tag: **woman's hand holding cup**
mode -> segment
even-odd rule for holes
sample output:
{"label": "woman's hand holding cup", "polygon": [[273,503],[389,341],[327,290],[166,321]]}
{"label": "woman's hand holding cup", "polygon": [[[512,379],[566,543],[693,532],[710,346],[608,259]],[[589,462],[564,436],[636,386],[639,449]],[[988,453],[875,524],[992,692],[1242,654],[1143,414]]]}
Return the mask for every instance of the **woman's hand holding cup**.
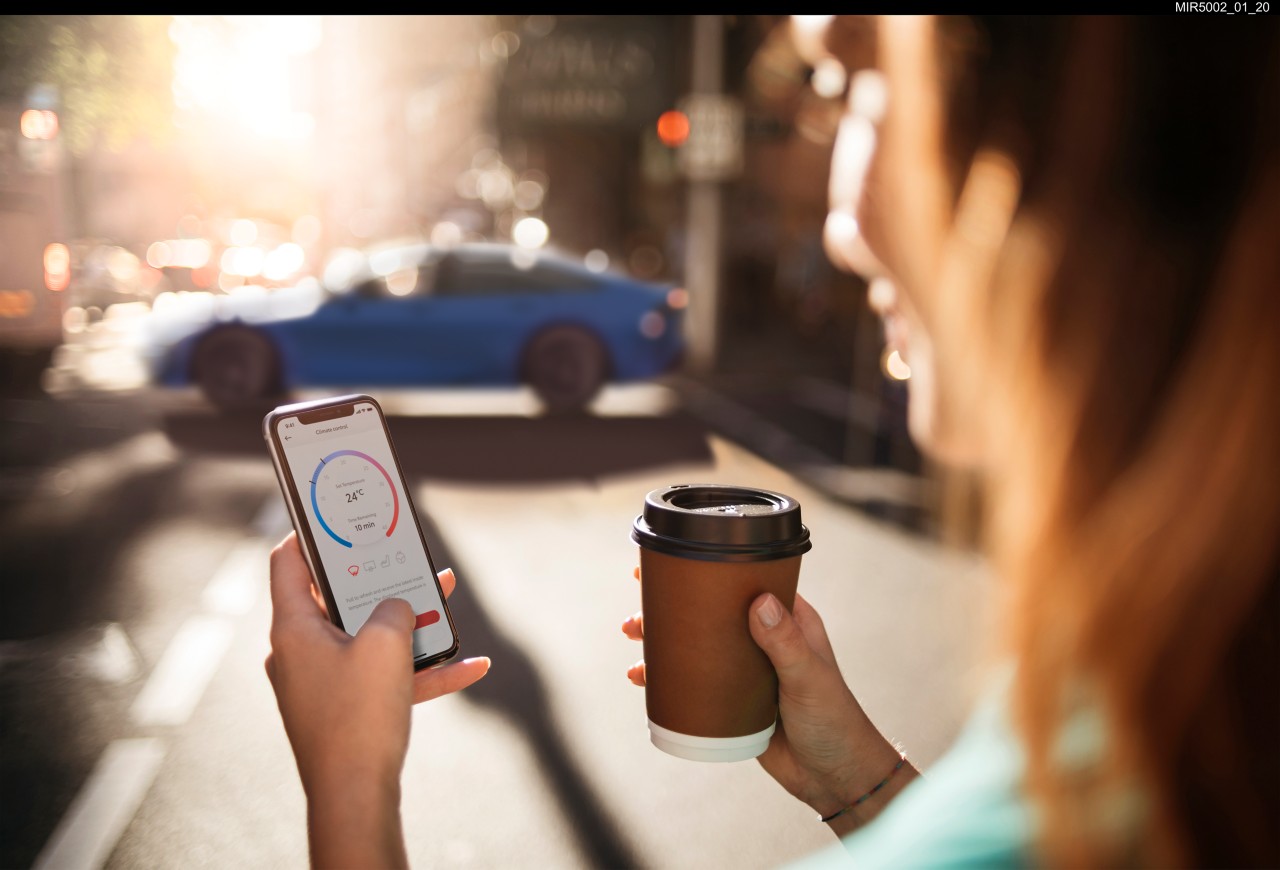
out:
{"label": "woman's hand holding cup", "polygon": [[[777,671],[779,687],[779,723],[766,751],[757,760],[784,789],[825,817],[839,811],[870,790],[898,763],[901,754],[873,726],[841,675],[819,613],[798,593],[792,614],[774,596],[766,593],[754,599],[748,614],[750,634]],[[852,813],[844,813],[831,826],[842,834],[868,821],[917,773],[908,764],[881,790]],[[643,612],[637,612],[622,624],[623,633],[632,640],[644,640]],[[628,677],[636,686],[645,686],[644,661],[639,661],[628,670]],[[638,581],[641,576],[638,566],[634,573]]]}

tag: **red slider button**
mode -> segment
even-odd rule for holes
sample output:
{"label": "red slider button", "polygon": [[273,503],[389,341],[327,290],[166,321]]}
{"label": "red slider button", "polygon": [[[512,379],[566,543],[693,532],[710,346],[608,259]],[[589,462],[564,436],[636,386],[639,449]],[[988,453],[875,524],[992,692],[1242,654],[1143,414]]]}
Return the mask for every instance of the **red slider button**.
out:
{"label": "red slider button", "polygon": [[418,615],[415,622],[415,629],[425,627],[434,624],[440,620],[441,616],[439,611],[435,610],[430,610]]}

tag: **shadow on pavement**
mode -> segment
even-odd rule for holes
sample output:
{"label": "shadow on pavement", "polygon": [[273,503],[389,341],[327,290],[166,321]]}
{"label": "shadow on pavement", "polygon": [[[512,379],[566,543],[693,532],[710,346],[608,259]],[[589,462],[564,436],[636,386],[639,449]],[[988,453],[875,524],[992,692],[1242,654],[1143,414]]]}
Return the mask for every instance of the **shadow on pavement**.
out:
{"label": "shadow on pavement", "polygon": [[[477,649],[501,664],[462,694],[467,700],[507,717],[532,745],[533,753],[559,802],[561,811],[575,836],[588,866],[622,870],[641,866],[611,818],[605,812],[564,741],[550,710],[543,681],[529,656],[495,625],[464,584],[448,599],[460,635],[471,649]],[[423,529],[437,566],[450,566],[461,576],[472,576],[445,545],[429,516],[420,513]]]}
{"label": "shadow on pavement", "polygon": [[[704,426],[687,415],[607,417],[586,416],[545,417],[487,416],[388,416],[388,425],[406,475],[479,482],[525,482],[590,479],[602,475],[624,473],[672,463],[712,461]],[[174,446],[189,451],[268,456],[262,433],[262,419],[269,408],[232,413],[192,410],[164,414],[162,428]]]}

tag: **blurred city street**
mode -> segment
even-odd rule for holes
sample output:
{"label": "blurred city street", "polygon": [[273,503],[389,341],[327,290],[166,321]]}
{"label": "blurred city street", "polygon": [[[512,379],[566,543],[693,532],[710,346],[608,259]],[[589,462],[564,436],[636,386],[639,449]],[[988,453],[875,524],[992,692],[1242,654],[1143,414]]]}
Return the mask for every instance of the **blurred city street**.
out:
{"label": "blurred city street", "polygon": [[787,863],[831,842],[830,831],[751,762],[704,765],[664,755],[649,742],[643,694],[625,676],[642,651],[619,627],[641,605],[630,529],[648,491],[677,482],[733,483],[780,491],[799,499],[813,540],[799,588],[824,617],[844,673],[873,720],[925,770],[949,744],[967,710],[989,589],[978,558],[942,543],[938,483],[906,433],[908,364],[888,345],[865,280],[833,266],[823,248],[831,157],[849,73],[796,47],[825,16],[617,15],[292,16],[2,15],[0,19],[0,246],[0,842],[0,868],[306,867],[305,800],[263,664],[269,644],[268,552],[291,528],[262,435],[262,416],[279,402],[366,391],[382,403],[437,563],[460,578],[452,603],[464,657],[491,656],[490,675],[464,692],[418,707],[404,781],[405,832],[413,866],[451,868],[766,868]]}
{"label": "blurred city street", "polygon": [[[1275,315],[1276,41],[1266,3],[1235,4],[1240,33],[1202,18],[740,14],[0,14],[0,870],[291,869],[401,863],[426,870],[793,870],[839,856],[966,865],[1273,866],[1280,851],[1274,724],[1277,476],[1266,447],[1276,425]],[[297,527],[322,613],[278,622],[273,666],[270,553]],[[480,680],[407,711],[384,663],[397,606],[418,667],[457,662],[415,684],[419,694]],[[885,740],[877,740],[837,682],[804,610],[798,635],[763,591],[788,600],[799,563],[798,592],[820,615],[843,679]],[[690,761],[653,745],[641,680],[644,588],[654,736],[692,758],[750,754],[779,732],[768,762],[798,801],[756,761]],[[411,715],[397,832],[389,778]],[[1013,693],[973,715],[995,676],[1013,668]],[[446,605],[429,575],[447,567],[458,580]],[[306,578],[282,573],[282,613]]]}
{"label": "blurred city street", "polygon": [[[439,565],[453,566],[461,585],[452,600],[464,656],[492,656],[492,673],[468,691],[418,707],[404,783],[404,816],[411,861],[421,867],[771,867],[829,843],[830,833],[751,762],[702,765],[666,756],[648,742],[642,693],[624,678],[641,651],[618,627],[640,605],[629,529],[646,491],[673,482],[699,480],[756,485],[798,497],[816,546],[805,558],[800,588],[825,618],[844,672],[872,718],[925,769],[953,737],[965,707],[975,651],[964,647],[987,597],[981,567],[970,558],[835,500],[711,431],[683,409],[678,391],[656,384],[607,390],[590,416],[561,420],[528,414],[533,399],[523,392],[380,391]],[[262,663],[268,647],[267,551],[290,528],[260,435],[258,413],[216,414],[191,392],[91,389],[66,382],[50,396],[14,397],[3,401],[4,610],[0,622],[0,705],[5,815],[0,866],[302,867],[307,862],[303,796]]]}

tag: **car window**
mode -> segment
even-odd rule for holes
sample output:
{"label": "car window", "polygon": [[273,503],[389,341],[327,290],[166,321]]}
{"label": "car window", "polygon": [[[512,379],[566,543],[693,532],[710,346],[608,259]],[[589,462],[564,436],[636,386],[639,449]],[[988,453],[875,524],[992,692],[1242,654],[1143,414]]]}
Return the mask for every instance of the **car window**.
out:
{"label": "car window", "polygon": [[355,285],[351,291],[353,295],[367,299],[391,299],[430,295],[434,289],[437,264],[429,260],[423,262],[402,264],[386,275],[370,277]]}
{"label": "car window", "polygon": [[357,284],[350,290],[350,295],[367,299],[376,299],[385,297],[387,295],[385,282],[381,277],[372,277]]}
{"label": "car window", "polygon": [[511,262],[500,259],[470,259],[449,255],[441,260],[435,290],[436,295],[473,296],[529,292],[542,293],[567,293],[588,291],[595,288],[599,282],[592,276],[578,273],[554,263],[541,262],[524,269]]}

